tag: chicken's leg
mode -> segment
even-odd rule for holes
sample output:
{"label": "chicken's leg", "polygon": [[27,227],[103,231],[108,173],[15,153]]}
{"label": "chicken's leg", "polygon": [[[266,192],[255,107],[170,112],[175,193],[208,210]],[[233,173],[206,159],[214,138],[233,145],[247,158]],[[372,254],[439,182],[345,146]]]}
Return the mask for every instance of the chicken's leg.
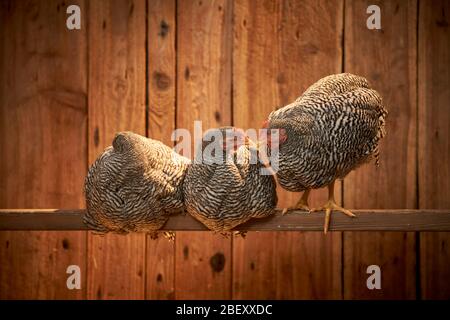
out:
{"label": "chicken's leg", "polygon": [[313,209],[312,212],[320,211],[325,210],[325,216],[324,233],[326,234],[329,229],[330,218],[332,210],[336,211],[339,211],[351,217],[355,217],[355,215],[350,211],[342,207],[337,205],[334,198],[334,190],[335,180],[328,185],[328,188],[329,194],[328,201],[322,207]]}
{"label": "chicken's leg", "polygon": [[308,203],[308,199],[310,191],[310,189],[306,189],[308,190],[305,190],[302,196],[294,207],[284,208],[282,212],[282,216],[283,215],[289,211],[292,210],[304,210],[309,212],[310,210]]}

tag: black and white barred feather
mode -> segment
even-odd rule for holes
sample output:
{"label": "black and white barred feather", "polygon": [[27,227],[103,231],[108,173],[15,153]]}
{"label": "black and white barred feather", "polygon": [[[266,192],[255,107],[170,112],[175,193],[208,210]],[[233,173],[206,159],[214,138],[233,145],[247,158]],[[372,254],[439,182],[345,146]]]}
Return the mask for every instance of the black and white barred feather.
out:
{"label": "black and white barred feather", "polygon": [[291,191],[302,191],[307,189],[324,187],[336,179],[342,179],[351,171],[360,165],[374,159],[378,162],[378,147],[380,139],[385,135],[385,120],[387,112],[378,93],[369,87],[368,81],[362,77],[347,73],[328,76],[320,80],[307,89],[296,101],[271,113],[268,120],[268,129],[286,129],[287,140],[280,145],[278,179],[282,187]]}
{"label": "black and white barred feather", "polygon": [[106,149],[97,159],[89,169],[85,182],[85,191],[87,210],[84,221],[91,229],[104,233],[111,231],[117,233],[140,232],[154,232],[163,226],[171,214],[182,210],[184,206],[182,191],[182,185],[189,160],[179,155],[161,142],[130,132],[121,132],[116,135],[111,146]]}
{"label": "black and white barred feather", "polygon": [[[251,156],[256,157],[257,150],[243,144],[235,153],[228,154],[224,149],[221,157],[225,161],[221,164],[193,162],[188,169],[184,183],[183,190],[186,209],[191,215],[200,221],[210,229],[217,232],[226,232],[243,223],[253,218],[261,218],[273,214],[277,203],[276,187],[273,175],[262,175],[260,171],[263,165],[258,161],[250,163]],[[219,130],[225,135],[226,130],[232,127],[224,127],[214,130]],[[198,161],[204,148],[200,148],[196,156]]]}

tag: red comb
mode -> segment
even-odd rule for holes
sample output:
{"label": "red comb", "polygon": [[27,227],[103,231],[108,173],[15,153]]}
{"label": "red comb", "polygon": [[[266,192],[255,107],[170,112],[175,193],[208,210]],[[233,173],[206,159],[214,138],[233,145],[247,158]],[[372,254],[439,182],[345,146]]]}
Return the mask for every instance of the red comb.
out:
{"label": "red comb", "polygon": [[266,120],[262,122],[262,128],[264,129],[268,128],[269,122],[270,121]]}

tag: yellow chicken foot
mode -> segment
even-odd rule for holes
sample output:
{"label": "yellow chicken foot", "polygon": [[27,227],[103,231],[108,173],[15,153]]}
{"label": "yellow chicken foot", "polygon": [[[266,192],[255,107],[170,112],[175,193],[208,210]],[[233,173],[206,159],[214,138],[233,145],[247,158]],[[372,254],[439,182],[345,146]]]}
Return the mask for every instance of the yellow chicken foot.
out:
{"label": "yellow chicken foot", "polygon": [[324,231],[325,235],[328,232],[329,228],[330,220],[332,211],[339,211],[351,217],[355,217],[355,215],[349,210],[337,205],[334,198],[334,188],[335,180],[328,185],[328,187],[329,195],[328,200],[322,207],[316,208],[313,209],[312,212],[323,211],[325,211],[325,216]]}
{"label": "yellow chicken foot", "polygon": [[310,189],[307,189],[303,194],[299,201],[297,202],[295,206],[287,208],[284,208],[282,212],[282,215],[286,214],[288,211],[297,210],[304,210],[310,212],[310,209],[308,203],[308,199],[310,191]]}

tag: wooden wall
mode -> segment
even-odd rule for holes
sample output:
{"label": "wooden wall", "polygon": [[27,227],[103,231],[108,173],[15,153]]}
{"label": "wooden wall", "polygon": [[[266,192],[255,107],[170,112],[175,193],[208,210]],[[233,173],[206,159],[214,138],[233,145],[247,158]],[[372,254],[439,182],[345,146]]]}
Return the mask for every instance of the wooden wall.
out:
{"label": "wooden wall", "polygon": [[[88,166],[111,141],[115,131],[131,130],[172,144],[170,136],[174,128],[193,128],[193,120],[202,120],[204,129],[221,125],[258,128],[269,112],[292,101],[311,84],[325,75],[347,71],[365,76],[382,95],[389,110],[388,135],[381,145],[381,167],[370,165],[351,173],[339,187],[339,198],[348,208],[450,208],[450,199],[450,51],[449,2],[417,0],[378,1],[358,0],[333,1],[299,0],[256,1],[246,0],[133,0],[13,1],[0,2],[0,208],[84,208],[83,182]],[[323,234],[311,232],[271,232],[249,233],[246,239],[230,239],[204,232],[178,232],[175,242],[152,240],[142,234],[96,236],[86,232],[0,232],[0,298],[79,299],[149,299],[250,298],[360,299],[382,298],[391,299],[450,298],[450,237],[449,233],[351,232]],[[73,263],[82,269],[82,290],[66,289],[66,267]],[[82,29],[69,31],[66,27],[66,8],[71,3],[81,7]],[[382,273],[382,290],[368,290],[366,268],[372,264],[380,265]],[[381,7],[382,30],[368,30],[366,7],[375,3]],[[280,206],[292,204],[299,195],[279,190]],[[326,191],[313,191],[312,206],[318,205],[325,199]]]}

